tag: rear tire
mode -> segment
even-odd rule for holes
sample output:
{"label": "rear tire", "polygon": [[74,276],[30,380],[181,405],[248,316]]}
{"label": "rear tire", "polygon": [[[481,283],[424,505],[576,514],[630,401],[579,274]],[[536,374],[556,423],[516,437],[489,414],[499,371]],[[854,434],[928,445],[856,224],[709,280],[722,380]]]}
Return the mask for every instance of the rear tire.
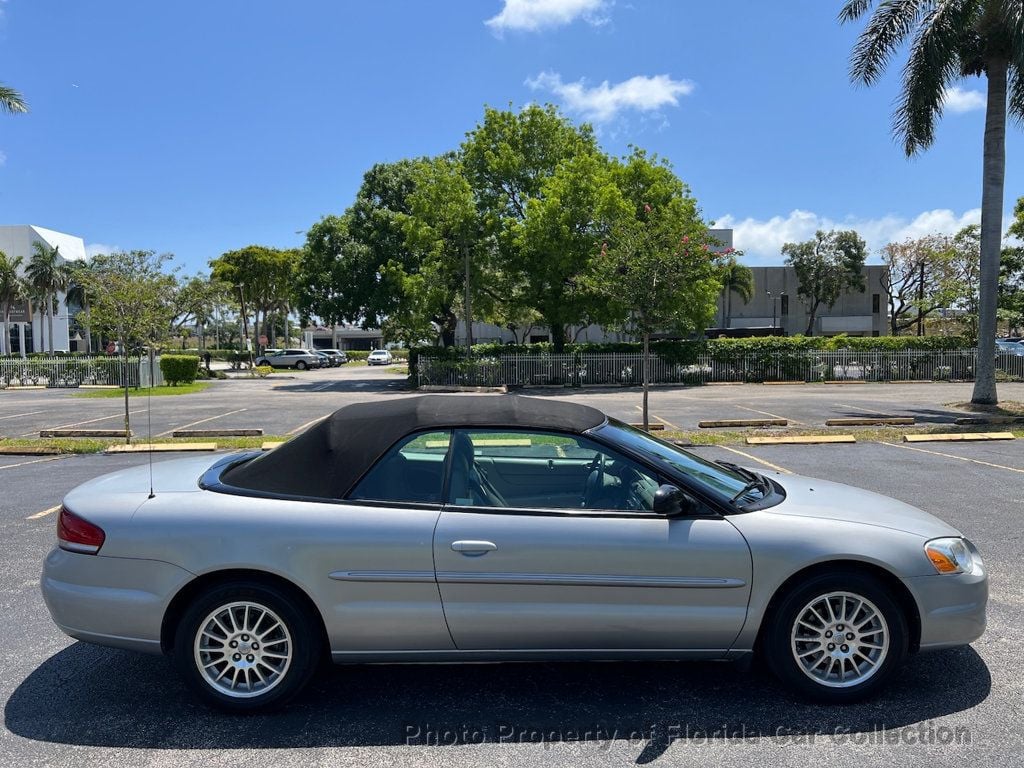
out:
{"label": "rear tire", "polygon": [[284,590],[257,582],[239,581],[217,586],[195,600],[184,613],[175,633],[173,661],[189,688],[208,706],[236,713],[267,711],[282,706],[304,688],[317,668],[321,647],[321,634],[315,620]]}
{"label": "rear tire", "polygon": [[769,667],[784,684],[805,697],[831,704],[851,703],[875,694],[893,678],[908,653],[909,633],[906,616],[880,580],[855,571],[837,571],[812,577],[787,593],[767,620],[763,648]]}

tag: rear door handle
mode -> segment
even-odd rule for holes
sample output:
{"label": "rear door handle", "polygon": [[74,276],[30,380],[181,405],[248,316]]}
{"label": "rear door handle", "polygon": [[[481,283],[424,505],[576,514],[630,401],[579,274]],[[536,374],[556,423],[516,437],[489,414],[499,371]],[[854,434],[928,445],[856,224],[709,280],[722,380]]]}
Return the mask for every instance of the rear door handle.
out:
{"label": "rear door handle", "polygon": [[459,540],[451,543],[451,549],[456,552],[469,556],[478,556],[497,549],[497,546],[493,543],[488,541],[472,540]]}

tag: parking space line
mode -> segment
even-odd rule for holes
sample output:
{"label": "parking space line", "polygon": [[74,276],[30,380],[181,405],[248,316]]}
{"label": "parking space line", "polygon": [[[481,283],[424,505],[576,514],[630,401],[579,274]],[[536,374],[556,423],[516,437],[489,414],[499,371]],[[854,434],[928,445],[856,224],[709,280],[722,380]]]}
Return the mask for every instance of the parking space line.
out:
{"label": "parking space line", "polygon": [[836,403],[837,406],[854,410],[873,416],[881,416],[886,415],[882,411],[875,409],[871,410],[856,406],[847,404]]}
{"label": "parking space line", "polygon": [[[43,428],[49,430],[60,429],[66,429],[90,424],[114,418],[123,417],[124,413],[116,413],[111,415],[83,421],[52,427]],[[146,409],[139,409],[128,413],[134,415],[146,412]],[[30,437],[38,434],[38,431],[33,431],[20,436],[25,437]]]}
{"label": "parking space line", "polygon": [[54,513],[61,509],[61,505],[57,505],[52,507],[33,514],[24,518],[27,520],[33,520],[42,518]]}
{"label": "parking space line", "polygon": [[288,435],[294,435],[301,432],[319,422],[329,417],[331,414],[329,413],[305,423],[294,429],[286,433]]}
{"label": "parking space line", "polygon": [[37,459],[6,465],[0,465],[0,470],[5,470],[32,464],[58,460],[67,457],[65,456],[54,456],[46,458]]}
{"label": "parking space line", "polygon": [[768,416],[777,419],[786,419],[791,423],[797,425],[807,426],[805,423],[791,418],[748,407],[735,404],[731,404],[735,407],[755,413]]}
{"label": "parking space line", "polygon": [[771,469],[784,474],[794,474],[792,471],[767,461],[756,456],[740,450],[722,445],[717,446],[717,447],[757,462]]}
{"label": "parking space line", "polygon": [[42,410],[38,410],[38,411],[16,414],[5,416],[0,417],[0,421],[1,420],[16,418],[25,416],[34,415],[46,412]]}
{"label": "parking space line", "polygon": [[[654,419],[663,424],[667,427],[673,430],[680,431],[680,428],[674,424],[652,413],[649,413],[649,417]],[[641,414],[643,410],[641,406],[634,406]]]}
{"label": "parking space line", "polygon": [[927,453],[937,456],[959,460],[1018,473],[1024,474],[1024,469],[1011,467],[981,460],[927,449],[900,444],[881,441],[881,444],[896,448]]}
{"label": "parking space line", "polygon": [[333,386],[337,382],[329,381],[315,387],[312,391],[318,392],[323,391]]}
{"label": "parking space line", "polygon": [[169,435],[175,431],[189,428],[220,418],[246,411],[246,408],[241,408],[236,410],[217,415],[183,425],[174,427],[171,429],[157,434],[155,437],[164,437]]}

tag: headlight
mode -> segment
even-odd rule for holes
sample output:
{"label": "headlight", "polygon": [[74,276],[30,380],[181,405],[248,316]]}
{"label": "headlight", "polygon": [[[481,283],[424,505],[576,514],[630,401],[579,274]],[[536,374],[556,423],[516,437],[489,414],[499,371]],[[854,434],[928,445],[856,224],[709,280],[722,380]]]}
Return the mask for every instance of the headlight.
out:
{"label": "headlight", "polygon": [[974,569],[974,559],[970,549],[965,539],[951,537],[931,540],[925,544],[925,552],[928,558],[939,574],[948,574],[971,573]]}

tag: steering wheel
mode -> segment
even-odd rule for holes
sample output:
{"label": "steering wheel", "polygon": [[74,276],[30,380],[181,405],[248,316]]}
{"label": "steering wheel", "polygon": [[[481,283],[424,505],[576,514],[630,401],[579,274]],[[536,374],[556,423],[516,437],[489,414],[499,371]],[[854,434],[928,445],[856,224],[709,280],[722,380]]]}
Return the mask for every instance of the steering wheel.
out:
{"label": "steering wheel", "polygon": [[583,508],[595,508],[598,500],[603,491],[605,471],[605,454],[599,451],[595,456],[590,466],[591,470],[586,481],[582,505]]}

